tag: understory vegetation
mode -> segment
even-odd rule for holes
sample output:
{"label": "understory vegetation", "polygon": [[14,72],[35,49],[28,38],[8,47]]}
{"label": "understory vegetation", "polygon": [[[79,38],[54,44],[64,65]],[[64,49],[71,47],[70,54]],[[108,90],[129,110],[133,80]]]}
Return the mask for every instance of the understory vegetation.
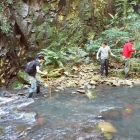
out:
{"label": "understory vegetation", "polygon": [[[113,53],[120,57],[123,45],[126,42],[132,37],[136,39],[136,41],[134,47],[136,48],[137,52],[134,57],[138,57],[140,56],[140,52],[139,50],[140,46],[139,42],[140,34],[140,23],[139,14],[135,9],[136,4],[137,6],[138,1],[136,0],[131,1],[123,0],[125,1],[119,0],[115,0],[116,4],[114,15],[110,14],[109,13],[109,17],[108,22],[104,25],[104,29],[100,32],[94,33],[96,32],[90,31],[89,31],[85,25],[80,19],[74,18],[69,18],[68,22],[61,28],[54,27],[50,27],[50,37],[52,41],[50,45],[46,48],[42,49],[40,53],[45,55],[45,60],[44,65],[46,65],[52,63],[55,67],[57,66],[62,67],[68,62],[73,62],[73,64],[82,63],[88,63],[94,60],[90,59],[96,54],[97,50],[101,45],[104,40],[106,41],[111,48]],[[51,32],[52,30],[53,28],[53,32]]]}
{"label": "understory vegetation", "polygon": [[[98,49],[101,45],[103,41],[106,41],[111,48],[113,53],[119,57],[121,54],[122,48],[125,42],[126,42],[132,37],[136,39],[134,47],[136,48],[137,52],[134,57],[140,57],[140,50],[139,52],[140,45],[139,41],[140,35],[140,20],[139,16],[140,14],[138,6],[139,0],[114,0],[114,14],[108,13],[105,17],[103,13],[106,9],[105,8],[105,1],[101,0],[98,0],[93,3],[86,8],[87,3],[86,2],[79,6],[79,11],[75,11],[75,13],[69,13],[63,20],[57,19],[59,22],[56,24],[52,24],[51,18],[37,27],[36,26],[37,33],[33,36],[36,38],[36,42],[39,44],[40,48],[44,48],[38,53],[44,54],[45,58],[44,65],[53,64],[54,67],[62,67],[69,62],[71,62],[74,64],[87,63],[92,62],[95,55]],[[15,1],[13,0],[6,0],[1,2],[0,9],[0,32],[8,36],[10,35],[11,24],[10,21],[11,16],[10,13],[10,8]],[[43,41],[47,36],[48,42],[48,46],[44,46]],[[80,7],[84,6],[87,12],[82,13]],[[46,10],[44,8],[44,12],[48,13],[49,9],[47,7]],[[72,3],[73,8],[77,4]],[[95,23],[89,21],[95,19]],[[78,3],[79,1],[74,2]],[[94,12],[94,15],[91,13]]]}

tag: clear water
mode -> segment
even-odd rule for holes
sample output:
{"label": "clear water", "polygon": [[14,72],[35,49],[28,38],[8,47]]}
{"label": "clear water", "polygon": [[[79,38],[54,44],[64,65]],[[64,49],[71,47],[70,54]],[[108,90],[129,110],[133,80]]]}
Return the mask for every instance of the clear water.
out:
{"label": "clear water", "polygon": [[[140,87],[136,86],[131,88],[129,87],[118,87],[104,86],[100,86],[93,90],[97,95],[93,100],[89,100],[84,94],[72,94],[72,91],[76,91],[78,89],[68,89],[58,92],[52,91],[51,96],[48,93],[47,97],[39,96],[32,99],[24,99],[20,98],[11,100],[5,103],[0,99],[1,104],[0,105],[0,126],[3,126],[4,135],[0,137],[3,140],[25,140],[23,139],[32,140],[106,140],[99,131],[96,126],[98,122],[103,121],[107,121],[111,123],[117,129],[118,133],[114,135],[113,140],[140,140]],[[102,112],[113,108],[119,108],[123,112],[126,108],[131,108],[133,112],[126,115],[122,115],[122,118],[119,120],[103,120],[94,118]],[[37,122],[38,118],[46,118],[46,123],[37,127],[30,129],[30,127],[34,126]],[[23,134],[21,133],[23,130],[27,130]]]}

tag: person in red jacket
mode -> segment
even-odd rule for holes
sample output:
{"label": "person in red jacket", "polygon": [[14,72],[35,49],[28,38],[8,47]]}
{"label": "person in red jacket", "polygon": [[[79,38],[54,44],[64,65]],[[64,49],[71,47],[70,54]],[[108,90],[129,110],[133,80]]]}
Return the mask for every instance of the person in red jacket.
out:
{"label": "person in red jacket", "polygon": [[131,38],[133,39],[128,40],[130,41],[128,42],[124,45],[122,53],[123,57],[124,65],[125,79],[128,79],[129,72],[131,64],[130,62],[132,62],[130,60],[132,52],[136,52],[136,51],[133,47],[133,46],[135,39]]}

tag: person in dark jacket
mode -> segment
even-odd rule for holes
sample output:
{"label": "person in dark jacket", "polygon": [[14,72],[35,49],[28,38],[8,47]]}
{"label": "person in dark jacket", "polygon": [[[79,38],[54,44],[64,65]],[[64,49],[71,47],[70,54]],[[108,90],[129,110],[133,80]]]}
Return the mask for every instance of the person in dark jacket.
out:
{"label": "person in dark jacket", "polygon": [[124,69],[125,75],[125,79],[128,79],[129,75],[130,68],[131,64],[131,60],[130,60],[132,52],[136,52],[136,51],[133,47],[133,46],[135,39],[133,38],[129,40],[130,41],[126,43],[123,48],[122,52],[122,56],[124,63]]}
{"label": "person in dark jacket", "polygon": [[36,74],[38,73],[43,75],[47,75],[49,73],[45,72],[42,72],[40,69],[40,62],[41,64],[44,60],[44,56],[43,55],[39,55],[37,60],[34,60],[33,70],[32,73],[28,73],[28,75],[30,82],[31,86],[30,86],[28,95],[26,96],[29,98],[31,98],[34,92],[38,93],[36,94],[40,93],[40,85],[41,83],[38,78]]}

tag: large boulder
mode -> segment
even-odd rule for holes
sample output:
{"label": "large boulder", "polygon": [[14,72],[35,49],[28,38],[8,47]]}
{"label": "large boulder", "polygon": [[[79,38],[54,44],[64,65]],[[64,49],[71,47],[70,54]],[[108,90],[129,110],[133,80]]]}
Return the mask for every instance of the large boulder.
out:
{"label": "large boulder", "polygon": [[122,117],[122,111],[119,109],[108,109],[110,110],[102,111],[97,117],[97,118],[104,119],[109,119],[116,120],[120,120]]}
{"label": "large boulder", "polygon": [[99,122],[98,124],[98,128],[104,133],[116,133],[117,131],[115,127],[110,123],[108,122]]}
{"label": "large boulder", "polygon": [[18,72],[17,77],[20,83],[25,84],[30,84],[30,82],[28,76],[25,72]]}
{"label": "large boulder", "polygon": [[114,134],[118,132],[117,131],[116,129],[111,123],[107,122],[99,122],[98,125],[99,130],[100,129],[104,136],[107,140],[112,140]]}

